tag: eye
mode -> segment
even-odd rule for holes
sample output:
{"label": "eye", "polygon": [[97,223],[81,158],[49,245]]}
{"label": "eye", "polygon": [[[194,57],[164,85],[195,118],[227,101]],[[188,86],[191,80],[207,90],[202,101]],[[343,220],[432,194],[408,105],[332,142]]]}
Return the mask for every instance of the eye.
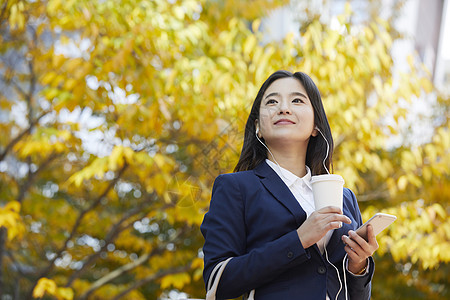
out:
{"label": "eye", "polygon": [[276,104],[277,102],[277,101],[273,99],[269,99],[266,103],[266,105],[272,104]]}
{"label": "eye", "polygon": [[304,103],[304,100],[299,98],[295,98],[295,99],[291,101],[294,103]]}

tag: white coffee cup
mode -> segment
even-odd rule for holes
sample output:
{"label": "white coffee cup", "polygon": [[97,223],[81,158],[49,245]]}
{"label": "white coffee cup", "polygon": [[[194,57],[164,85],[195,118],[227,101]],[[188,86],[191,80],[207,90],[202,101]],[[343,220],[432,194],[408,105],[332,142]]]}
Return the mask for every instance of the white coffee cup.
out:
{"label": "white coffee cup", "polygon": [[318,175],[312,176],[311,181],[313,192],[315,207],[316,211],[320,209],[327,206],[334,206],[339,207],[342,211],[343,207],[343,190],[344,180],[341,175],[331,174],[324,174],[322,175]]}

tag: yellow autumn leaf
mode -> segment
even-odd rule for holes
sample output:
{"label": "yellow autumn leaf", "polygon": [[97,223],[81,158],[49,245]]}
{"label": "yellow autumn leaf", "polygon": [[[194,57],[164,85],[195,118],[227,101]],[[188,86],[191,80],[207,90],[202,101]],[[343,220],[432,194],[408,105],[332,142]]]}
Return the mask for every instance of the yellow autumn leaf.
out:
{"label": "yellow autumn leaf", "polygon": [[161,279],[161,288],[165,289],[171,287],[177,288],[178,289],[182,289],[186,284],[190,283],[191,279],[189,275],[185,273],[180,274],[167,275]]}
{"label": "yellow autumn leaf", "polygon": [[223,69],[228,70],[232,69],[232,64],[230,60],[226,57],[222,57],[224,56],[217,58],[217,62]]}
{"label": "yellow autumn leaf", "polygon": [[39,279],[33,291],[33,297],[37,298],[41,298],[47,293],[51,295],[55,295],[57,287],[56,283],[52,280],[44,277]]}
{"label": "yellow autumn leaf", "polygon": [[132,162],[134,160],[135,152],[129,147],[124,147],[123,150],[123,155],[126,159],[128,162]]}
{"label": "yellow autumn leaf", "polygon": [[20,211],[21,206],[19,202],[15,201],[9,201],[4,207],[0,207],[0,227],[5,227],[7,230],[7,235],[8,241],[12,241],[15,237],[20,236],[24,233],[25,229],[23,224],[21,220]]}
{"label": "yellow autumn leaf", "polygon": [[109,157],[109,169],[114,171],[121,167],[124,164],[123,153],[124,148],[121,146],[115,146],[112,151]]}
{"label": "yellow autumn leaf", "polygon": [[204,260],[200,258],[195,258],[192,263],[192,268],[194,268],[203,269],[204,265]]}
{"label": "yellow autumn leaf", "polygon": [[253,32],[257,32],[259,28],[261,23],[261,19],[255,19],[252,23],[252,30]]}
{"label": "yellow autumn leaf", "polygon": [[158,167],[161,168],[165,165],[165,160],[164,156],[158,153],[159,154],[155,154],[155,157],[154,155],[153,159]]}
{"label": "yellow autumn leaf", "polygon": [[248,37],[247,38],[243,45],[243,51],[245,55],[250,56],[250,54],[253,50],[257,42],[257,40],[255,36],[252,35]]}
{"label": "yellow autumn leaf", "polygon": [[434,203],[432,206],[432,207],[439,217],[443,220],[448,220],[448,216],[446,212],[442,206],[438,203]]}
{"label": "yellow autumn leaf", "polygon": [[58,299],[68,300],[72,300],[74,297],[74,292],[72,288],[68,288],[58,287],[56,291],[55,296],[57,296]]}
{"label": "yellow autumn leaf", "polygon": [[71,78],[67,80],[64,84],[64,88],[67,90],[72,90],[80,83],[74,79]]}
{"label": "yellow autumn leaf", "polygon": [[55,72],[49,71],[51,72],[46,73],[41,79],[42,84],[47,85],[45,84],[50,84],[57,75]]}
{"label": "yellow autumn leaf", "polygon": [[99,158],[96,158],[92,163],[81,170],[71,175],[64,184],[65,187],[72,184],[79,187],[83,182],[84,180],[88,180],[95,176],[100,177],[98,178],[103,178],[104,174],[108,171],[109,159],[108,157],[103,157]]}
{"label": "yellow autumn leaf", "polygon": [[5,205],[4,210],[8,210],[15,213],[19,213],[20,212],[21,204],[17,201],[10,201]]}

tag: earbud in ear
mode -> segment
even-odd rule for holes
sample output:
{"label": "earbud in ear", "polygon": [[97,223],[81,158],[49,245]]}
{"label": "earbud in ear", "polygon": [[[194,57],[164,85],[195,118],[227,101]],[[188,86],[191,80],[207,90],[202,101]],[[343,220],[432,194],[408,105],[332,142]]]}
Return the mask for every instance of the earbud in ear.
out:
{"label": "earbud in ear", "polygon": [[316,125],[313,132],[312,133],[313,138],[314,137],[318,135],[319,131],[321,134],[321,132],[317,125]]}
{"label": "earbud in ear", "polygon": [[259,126],[256,126],[256,130],[255,134],[258,139],[261,138],[262,138],[262,136],[259,132]]}

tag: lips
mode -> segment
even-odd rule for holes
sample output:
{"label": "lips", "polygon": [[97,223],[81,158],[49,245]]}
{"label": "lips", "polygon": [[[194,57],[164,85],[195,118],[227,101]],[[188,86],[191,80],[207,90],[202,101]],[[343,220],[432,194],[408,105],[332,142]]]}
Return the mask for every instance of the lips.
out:
{"label": "lips", "polygon": [[278,120],[273,124],[278,125],[284,125],[295,124],[295,122],[288,119],[281,119],[279,120]]}

